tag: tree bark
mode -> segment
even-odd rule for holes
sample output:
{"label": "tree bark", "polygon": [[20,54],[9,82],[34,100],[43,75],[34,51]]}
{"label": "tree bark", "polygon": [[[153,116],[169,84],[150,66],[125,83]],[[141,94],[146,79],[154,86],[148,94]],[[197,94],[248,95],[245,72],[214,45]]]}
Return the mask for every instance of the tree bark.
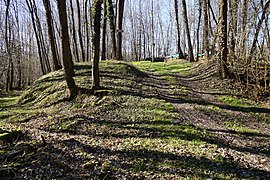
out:
{"label": "tree bark", "polygon": [[227,13],[228,9],[227,4],[227,0],[219,0],[219,34],[219,49],[220,67],[220,74],[222,78],[226,78],[230,77],[230,72],[229,74],[227,55],[228,55],[227,40]]}
{"label": "tree bark", "polygon": [[205,56],[208,60],[209,56],[209,0],[204,0],[204,6],[203,4],[204,14],[204,30],[203,41],[204,47],[203,47],[205,55]]}
{"label": "tree bark", "polygon": [[53,69],[54,71],[58,70],[62,68],[59,60],[57,54],[57,47],[56,47],[54,31],[53,26],[53,22],[51,9],[50,0],[43,0],[43,2],[45,9],[46,13],[46,17],[48,28],[49,39],[51,48],[52,55],[53,61]]}
{"label": "tree bark", "polygon": [[270,0],[268,0],[265,4],[263,8],[262,14],[260,19],[259,20],[258,24],[255,30],[255,34],[252,44],[250,52],[248,58],[247,64],[250,64],[252,59],[252,57],[256,49],[256,44],[258,40],[258,36],[262,26],[263,22],[264,21],[270,5]]}
{"label": "tree bark", "polygon": [[118,45],[117,48],[117,57],[120,61],[121,60],[123,59],[122,54],[122,36],[123,32],[122,28],[123,24],[123,20],[124,6],[125,0],[119,0],[118,11],[118,27],[117,38],[118,42],[117,40]]}
{"label": "tree bark", "polygon": [[103,18],[102,33],[102,52],[101,59],[104,60],[106,59],[106,39],[107,23],[107,5],[106,0],[104,0],[103,3],[103,7],[104,11],[103,14]]}
{"label": "tree bark", "polygon": [[75,51],[75,61],[79,62],[80,61],[79,56],[77,41],[77,37],[76,32],[75,23],[74,12],[72,0],[70,0],[71,17],[72,19],[72,30],[73,44]]}
{"label": "tree bark", "polygon": [[70,91],[70,99],[74,99],[77,95],[77,87],[73,78],[74,73],[75,75],[73,64],[71,53],[69,38],[68,27],[67,19],[66,4],[66,0],[57,0],[58,10],[60,21],[61,29],[62,49],[62,54],[64,69],[65,73],[65,77],[67,84],[68,87]]}
{"label": "tree bark", "polygon": [[197,52],[196,61],[200,60],[199,59],[199,56],[198,56],[200,49],[200,32],[199,34],[200,30],[201,19],[202,13],[202,0],[199,0],[199,18],[197,28]]}
{"label": "tree bark", "polygon": [[112,2],[112,0],[106,0],[107,2],[107,12],[108,20],[110,28],[111,37],[112,45],[112,58],[115,59],[117,58],[117,54],[115,53],[117,53],[116,38],[116,28],[114,16],[115,16],[114,14],[114,10]]}
{"label": "tree bark", "polygon": [[92,69],[92,89],[95,90],[100,89],[100,74],[99,69],[100,43],[100,30],[101,22],[100,24],[101,18],[101,10],[102,0],[95,0],[93,1],[92,18],[92,28],[93,26],[92,39],[93,56]]}
{"label": "tree bark", "polygon": [[84,49],[82,36],[81,19],[81,11],[80,4],[79,0],[76,0],[77,7],[78,23],[78,29],[79,41],[82,57],[82,61],[85,62],[85,60],[86,62]]}
{"label": "tree bark", "polygon": [[174,0],[174,4],[175,14],[176,21],[177,35],[177,48],[179,56],[180,59],[184,59],[185,58],[182,50],[181,47],[180,31],[179,20],[179,15],[178,4],[178,0]]}
{"label": "tree bark", "polygon": [[9,14],[10,0],[6,0],[8,1],[5,1],[6,8],[5,17],[5,40],[6,50],[8,57],[7,71],[6,80],[6,92],[9,92],[13,87],[13,72],[12,74],[13,68],[13,64],[11,52],[10,45],[10,41],[8,33],[9,27]]}
{"label": "tree bark", "polygon": [[194,62],[195,61],[194,58],[193,49],[191,41],[190,33],[189,29],[189,25],[187,16],[186,1],[184,0],[182,0],[183,11],[184,21],[186,28],[186,32],[188,43],[188,57],[190,62]]}

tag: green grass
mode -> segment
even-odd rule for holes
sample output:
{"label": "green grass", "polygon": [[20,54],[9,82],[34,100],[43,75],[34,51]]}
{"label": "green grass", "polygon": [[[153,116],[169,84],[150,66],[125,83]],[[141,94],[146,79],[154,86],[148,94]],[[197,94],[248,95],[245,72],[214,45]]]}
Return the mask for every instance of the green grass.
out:
{"label": "green grass", "polygon": [[[86,94],[79,94],[77,98],[70,102],[65,100],[69,93],[61,70],[46,75],[39,79],[19,97],[13,96],[0,98],[0,108],[4,108],[0,113],[1,122],[0,127],[12,127],[31,128],[36,126],[38,139],[41,131],[46,140],[52,137],[58,139],[48,143],[45,147],[37,145],[37,140],[28,140],[20,145],[38,147],[33,151],[21,153],[19,159],[14,158],[0,163],[0,167],[29,166],[28,161],[33,166],[40,168],[49,167],[56,169],[63,166],[70,166],[69,170],[80,175],[90,174],[99,179],[104,179],[109,173],[124,174],[134,178],[142,177],[150,179],[153,174],[159,179],[177,179],[181,176],[185,179],[204,179],[210,177],[224,179],[237,178],[237,172],[225,169],[231,165],[225,155],[217,151],[219,147],[217,143],[212,143],[208,141],[213,135],[202,129],[181,120],[182,116],[168,100],[152,95],[161,90],[157,87],[153,87],[149,84],[143,84],[144,78],[149,78],[147,72],[156,73],[169,82],[168,91],[176,93],[177,97],[192,103],[198,101],[198,98],[189,96],[189,91],[186,87],[176,84],[175,75],[186,75],[191,73],[192,64],[185,62],[156,63],[146,62],[140,62],[126,63],[118,61],[101,61],[100,67],[101,71],[101,85],[106,88],[97,96]],[[91,66],[84,63],[76,64],[76,73],[75,80],[78,87],[91,91]],[[236,124],[228,121],[225,125],[238,131],[250,131],[245,126]],[[224,115],[222,109],[216,106],[207,106],[208,113],[215,111],[226,117],[231,115]],[[224,96],[223,101],[238,106],[239,102]],[[17,148],[11,146],[9,149],[0,150],[0,155],[5,154]],[[50,162],[52,158],[58,160]],[[71,158],[66,154],[71,153]],[[44,172],[50,172],[47,168]]]}
{"label": "green grass", "polygon": [[176,61],[172,61],[167,63],[163,62],[157,62],[153,63],[148,61],[141,61],[137,62],[133,62],[132,64],[137,67],[141,70],[144,71],[148,71],[157,73],[158,75],[165,76],[170,76],[175,75],[178,73],[183,75],[187,75],[191,73],[190,69],[188,69],[192,66],[191,63],[187,62],[183,63],[184,62],[180,63]]}
{"label": "green grass", "polygon": [[251,100],[242,98],[238,98],[233,96],[222,96],[217,99],[219,100],[227,104],[227,105],[241,107],[247,108],[250,107],[255,107],[259,105],[255,102]]}

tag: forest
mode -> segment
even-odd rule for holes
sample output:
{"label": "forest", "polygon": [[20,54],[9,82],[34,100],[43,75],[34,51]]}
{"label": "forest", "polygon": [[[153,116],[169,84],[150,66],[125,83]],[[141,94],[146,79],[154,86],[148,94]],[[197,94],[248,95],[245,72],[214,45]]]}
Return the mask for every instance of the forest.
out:
{"label": "forest", "polygon": [[0,179],[270,179],[270,0],[0,0]]}

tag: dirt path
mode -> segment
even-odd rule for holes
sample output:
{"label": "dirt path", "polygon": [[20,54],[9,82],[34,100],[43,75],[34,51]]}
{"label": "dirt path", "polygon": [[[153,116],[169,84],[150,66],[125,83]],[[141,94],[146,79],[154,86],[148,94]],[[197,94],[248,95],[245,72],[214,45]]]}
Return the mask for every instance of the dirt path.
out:
{"label": "dirt path", "polygon": [[[210,74],[214,70],[210,68],[205,72],[200,72],[191,76],[176,76],[176,83],[172,84],[165,79],[156,75],[147,80],[149,84],[160,84],[157,87],[157,96],[167,101],[172,103],[179,115],[180,116],[174,120],[177,122],[183,124],[188,124],[194,126],[207,132],[212,136],[204,140],[208,142],[219,146],[218,151],[225,155],[225,157],[229,158],[231,163],[239,163],[246,167],[263,170],[270,173],[270,124],[261,117],[270,115],[270,110],[265,108],[232,106],[220,101],[219,97],[231,95],[231,94],[224,92],[220,89],[216,89],[215,92],[211,92],[209,88],[205,88],[205,84],[210,82],[215,83],[213,77],[206,75]],[[239,173],[251,173],[247,170]],[[269,174],[265,178],[266,179],[270,178]]]}
{"label": "dirt path", "polygon": [[[226,179],[270,179],[270,123],[263,119],[263,115],[270,115],[268,109],[247,106],[229,105],[223,102],[218,98],[231,95],[217,85],[220,80],[216,80],[211,75],[214,71],[214,66],[189,76],[171,75],[159,75],[155,72],[147,72],[142,76],[134,78],[113,71],[102,76],[108,81],[106,85],[122,89],[119,94],[106,95],[102,97],[84,95],[73,102],[63,102],[51,107],[36,109],[34,112],[14,109],[19,112],[19,120],[13,126],[20,127],[27,136],[25,140],[0,149],[5,154],[0,156],[3,160],[0,169],[0,175],[7,177],[47,179],[79,178],[100,179],[179,179],[183,177],[194,179],[205,179],[209,178]],[[23,113],[30,114],[23,119]]]}

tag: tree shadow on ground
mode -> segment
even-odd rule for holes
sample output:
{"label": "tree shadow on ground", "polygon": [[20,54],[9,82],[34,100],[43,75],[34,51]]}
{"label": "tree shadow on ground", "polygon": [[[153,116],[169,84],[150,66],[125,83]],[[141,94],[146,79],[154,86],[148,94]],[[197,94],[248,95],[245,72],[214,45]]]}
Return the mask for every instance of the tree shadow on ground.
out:
{"label": "tree shadow on ground", "polygon": [[[167,139],[172,138],[184,140],[193,142],[194,141],[199,141],[204,142],[215,145],[222,148],[227,148],[241,152],[246,153],[270,155],[270,150],[266,148],[260,148],[255,146],[243,147],[238,146],[231,143],[224,139],[220,138],[213,133],[217,132],[221,132],[226,133],[230,135],[237,135],[244,136],[248,138],[264,138],[269,139],[270,135],[261,133],[243,132],[232,130],[204,129],[200,127],[194,125],[190,125],[182,124],[178,122],[160,121],[154,121],[144,120],[138,121],[116,120],[109,120],[97,119],[84,115],[76,115],[76,116],[67,118],[62,120],[63,122],[68,121],[75,122],[68,129],[64,130],[45,130],[51,133],[68,133],[74,135],[84,135],[92,137],[110,138],[110,137],[123,139],[128,138],[134,138],[157,139]],[[97,129],[84,129],[85,125],[94,126]],[[105,126],[107,131],[103,131],[100,133],[99,127],[104,127]]]}
{"label": "tree shadow on ground", "polygon": [[[163,152],[152,150],[145,149],[115,150],[99,146],[92,146],[80,143],[80,142],[74,139],[69,139],[71,140],[62,141],[66,146],[73,147],[80,147],[83,151],[88,153],[93,154],[98,157],[104,157],[108,158],[111,163],[122,170],[132,170],[136,172],[137,168],[141,171],[145,171],[157,173],[176,174],[183,176],[198,176],[202,178],[209,178],[216,174],[222,174],[226,177],[228,175],[233,174],[238,178],[252,178],[250,177],[261,179],[265,178],[270,177],[270,172],[264,171],[262,170],[243,167],[235,162],[230,161],[230,159],[223,159],[223,161],[216,161],[208,159],[204,157],[198,157],[190,155],[184,156],[168,152]],[[169,164],[172,166],[169,168],[161,168],[161,164]],[[211,171],[212,173],[210,176],[207,172]],[[140,163],[138,166],[138,159]]]}

